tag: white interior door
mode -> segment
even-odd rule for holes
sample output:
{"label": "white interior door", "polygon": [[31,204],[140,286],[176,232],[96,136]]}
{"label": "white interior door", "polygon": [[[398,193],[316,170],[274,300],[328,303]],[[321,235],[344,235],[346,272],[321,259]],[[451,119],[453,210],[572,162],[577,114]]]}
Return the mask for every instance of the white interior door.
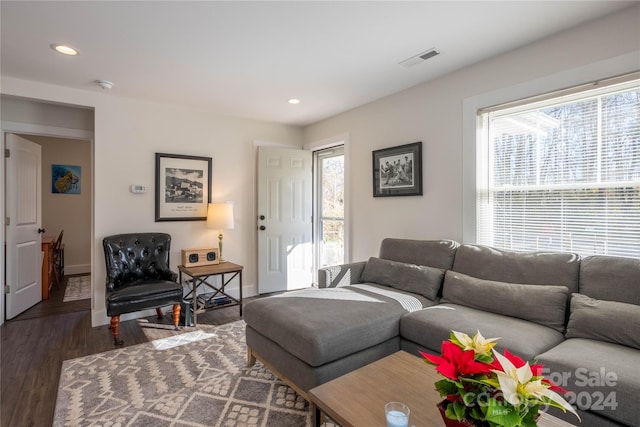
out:
{"label": "white interior door", "polygon": [[6,229],[6,318],[11,319],[42,300],[41,282],[42,278],[41,231],[40,227],[41,217],[41,149],[39,145],[13,134],[6,134],[6,147],[9,151],[9,157],[5,157],[6,173],[5,212],[8,222]]}
{"label": "white interior door", "polygon": [[259,147],[258,154],[258,272],[258,290],[259,294],[309,287],[312,283],[312,152],[300,149]]}

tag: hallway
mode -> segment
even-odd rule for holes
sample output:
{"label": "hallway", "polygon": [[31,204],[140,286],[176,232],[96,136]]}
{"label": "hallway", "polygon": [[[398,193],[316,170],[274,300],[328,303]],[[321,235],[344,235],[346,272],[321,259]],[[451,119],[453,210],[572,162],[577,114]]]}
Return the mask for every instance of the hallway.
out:
{"label": "hallway", "polygon": [[49,299],[44,300],[7,322],[11,323],[29,319],[44,317],[56,314],[61,314],[84,311],[90,311],[91,307],[91,300],[87,299],[67,302],[63,302],[64,295],[69,277],[80,276],[82,275],[64,276],[60,289],[52,288]]}

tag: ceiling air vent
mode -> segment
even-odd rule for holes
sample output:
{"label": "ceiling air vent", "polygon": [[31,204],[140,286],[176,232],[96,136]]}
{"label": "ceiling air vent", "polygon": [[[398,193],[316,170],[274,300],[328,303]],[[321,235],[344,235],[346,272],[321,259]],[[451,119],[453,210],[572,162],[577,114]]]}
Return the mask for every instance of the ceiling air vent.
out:
{"label": "ceiling air vent", "polygon": [[400,62],[399,64],[407,68],[414,66],[422,62],[439,54],[440,52],[436,48],[432,48]]}

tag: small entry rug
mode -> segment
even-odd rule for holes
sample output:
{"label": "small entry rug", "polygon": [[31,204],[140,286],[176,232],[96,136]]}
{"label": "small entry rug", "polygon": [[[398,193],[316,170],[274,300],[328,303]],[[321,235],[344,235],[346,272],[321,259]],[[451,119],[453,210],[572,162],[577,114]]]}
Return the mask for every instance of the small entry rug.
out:
{"label": "small entry rug", "polygon": [[63,298],[63,302],[76,301],[78,300],[89,299],[91,298],[91,275],[83,275],[81,276],[77,276],[69,277],[67,283],[64,296]]}
{"label": "small entry rug", "polygon": [[[54,418],[53,426],[145,426],[238,427],[242,426],[307,427],[311,425],[311,416],[308,403],[278,379],[259,362],[251,368],[246,368],[245,322],[241,320],[220,326],[198,325],[198,330],[147,343],[64,361],[62,367]],[[326,422],[327,427],[334,425]]]}

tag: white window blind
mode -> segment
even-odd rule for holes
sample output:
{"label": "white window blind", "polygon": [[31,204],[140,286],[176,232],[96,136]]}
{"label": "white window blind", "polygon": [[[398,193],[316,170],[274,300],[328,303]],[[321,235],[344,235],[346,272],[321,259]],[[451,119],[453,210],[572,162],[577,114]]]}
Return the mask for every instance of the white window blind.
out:
{"label": "white window blind", "polygon": [[477,242],[505,249],[571,251],[584,255],[601,254],[640,257],[640,79],[593,89],[504,108],[497,107],[479,114],[479,138],[477,170]]}

